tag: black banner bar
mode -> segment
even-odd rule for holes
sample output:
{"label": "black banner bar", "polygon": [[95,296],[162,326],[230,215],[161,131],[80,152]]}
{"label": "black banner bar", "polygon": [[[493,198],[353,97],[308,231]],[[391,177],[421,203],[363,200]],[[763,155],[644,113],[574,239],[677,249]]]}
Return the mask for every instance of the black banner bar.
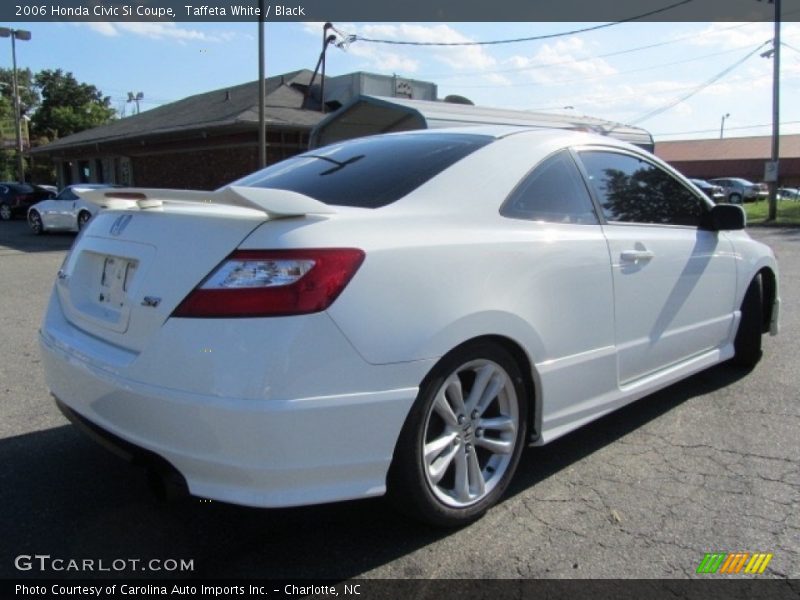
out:
{"label": "black banner bar", "polygon": [[272,580],[128,580],[120,579],[98,580],[5,580],[0,588],[3,598],[59,598],[140,599],[158,597],[190,597],[194,600],[215,600],[220,598],[263,599],[314,598],[364,600],[402,599],[415,600],[491,600],[522,599],[551,600],[589,598],[593,600],[655,600],[680,598],[686,600],[772,600],[797,599],[800,595],[800,581],[752,578],[735,580],[725,577],[685,580],[382,580],[366,579],[343,582],[317,581],[292,582]]}
{"label": "black banner bar", "polygon": [[[375,0],[286,0],[282,2],[254,0],[3,0],[0,4],[0,21],[13,22],[78,21],[155,21],[160,22],[197,21],[201,22],[254,21],[262,17],[268,22],[292,21],[491,22],[552,22],[556,21],[609,22],[632,19],[647,21],[684,22],[705,21],[773,21],[775,8],[770,0],[620,0],[608,1],[586,0],[510,0],[502,2],[467,2],[463,0],[404,0],[396,2],[383,2]],[[796,21],[800,15],[800,0],[782,0],[783,21]],[[263,16],[259,13],[262,3],[265,7]]]}

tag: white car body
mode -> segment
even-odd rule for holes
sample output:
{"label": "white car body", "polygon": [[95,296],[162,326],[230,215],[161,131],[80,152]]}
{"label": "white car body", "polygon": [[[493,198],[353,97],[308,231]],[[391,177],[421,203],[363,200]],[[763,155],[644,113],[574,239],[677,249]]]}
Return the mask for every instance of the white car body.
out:
{"label": "white car body", "polygon": [[54,231],[69,231],[76,232],[102,209],[100,205],[88,201],[79,196],[82,192],[100,188],[111,187],[105,184],[79,184],[65,187],[55,198],[44,200],[28,208],[28,221],[34,232],[39,233],[34,227],[31,215],[34,213],[39,216],[41,225],[41,232]]}
{"label": "white car body", "polygon": [[[498,139],[463,158],[398,201],[377,209],[329,206],[288,191],[230,188],[214,193],[145,191],[139,204],[128,198],[98,215],[82,233],[59,273],[40,333],[47,383],[56,398],[69,410],[116,437],[165,459],[183,476],[193,495],[246,505],[274,508],[383,495],[398,438],[423,382],[440,359],[464,342],[487,336],[513,344],[531,377],[529,444],[543,445],[636,399],[732,357],[744,294],[757,272],[778,273],[773,253],[742,231],[707,231],[697,227],[620,224],[572,224],[514,219],[501,215],[498,209],[531,169],[559,148],[604,149],[644,157],[687,185],[705,203],[705,197],[665,164],[626,143],[582,133],[487,128],[463,130],[491,135]],[[366,259],[332,305],[322,312],[292,316],[253,318],[174,318],[175,309],[233,250],[341,247],[362,249]],[[129,282],[98,303],[99,275],[111,257],[134,270]],[[772,297],[772,333],[777,332],[777,286]]]}

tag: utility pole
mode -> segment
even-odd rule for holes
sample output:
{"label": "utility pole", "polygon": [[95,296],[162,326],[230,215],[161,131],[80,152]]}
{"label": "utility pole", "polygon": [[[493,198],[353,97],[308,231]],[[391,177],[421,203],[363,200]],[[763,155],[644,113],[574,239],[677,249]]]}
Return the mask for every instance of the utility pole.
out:
{"label": "utility pole", "polygon": [[768,221],[774,221],[777,217],[777,196],[779,172],[779,102],[780,80],[780,51],[781,45],[780,36],[781,14],[781,0],[774,0],[774,24],[773,55],[773,110],[771,162],[774,174],[774,181],[769,181],[769,194]]}
{"label": "utility pole", "polygon": [[0,30],[0,37],[11,37],[12,45],[12,80],[15,121],[16,145],[18,176],[20,184],[25,182],[25,171],[23,157],[23,141],[21,129],[21,113],[17,73],[15,43],[16,39],[28,42],[31,38],[31,31],[18,30],[2,27]]}
{"label": "utility pole", "polygon": [[260,0],[259,28],[258,39],[258,50],[259,54],[258,61],[259,83],[258,104],[259,102],[258,113],[259,124],[258,145],[258,169],[263,169],[266,165],[266,128],[265,105],[265,97],[266,93],[265,86],[265,0]]}

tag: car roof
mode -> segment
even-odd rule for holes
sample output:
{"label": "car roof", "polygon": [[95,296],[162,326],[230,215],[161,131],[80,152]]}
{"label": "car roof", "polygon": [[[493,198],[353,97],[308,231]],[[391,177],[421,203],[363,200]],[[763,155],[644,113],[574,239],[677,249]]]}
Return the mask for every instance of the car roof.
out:
{"label": "car roof", "polygon": [[[384,136],[431,135],[482,135],[491,137],[497,140],[513,137],[524,136],[530,139],[532,143],[545,144],[558,141],[565,146],[600,145],[632,150],[647,152],[643,149],[627,142],[596,133],[554,128],[500,125],[467,125],[469,126],[426,129],[376,134]],[[342,140],[331,144],[331,146],[346,143],[351,140]],[[350,138],[354,140],[362,138]]]}

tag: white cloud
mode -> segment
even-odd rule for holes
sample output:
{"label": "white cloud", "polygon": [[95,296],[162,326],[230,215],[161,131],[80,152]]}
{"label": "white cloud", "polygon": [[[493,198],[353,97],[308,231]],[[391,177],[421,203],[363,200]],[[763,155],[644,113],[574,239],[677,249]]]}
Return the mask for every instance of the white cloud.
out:
{"label": "white cloud", "polygon": [[88,22],[84,23],[76,23],[76,25],[86,27],[97,33],[109,37],[114,37],[127,34],[158,40],[170,40],[184,43],[192,41],[213,42],[223,42],[234,38],[235,34],[228,32],[219,32],[210,34],[194,29],[188,29],[171,22]]}
{"label": "white cloud", "polygon": [[[413,42],[409,45],[401,44],[387,44],[357,40],[344,49],[350,54],[366,61],[366,68],[386,71],[417,72],[424,60],[442,63],[452,70],[481,70],[493,68],[498,62],[481,46],[427,46],[421,48],[412,43],[457,43],[474,41],[446,24],[426,25],[412,23],[394,24],[348,24],[336,24],[336,30],[345,35],[354,34],[361,38],[367,38],[394,41]],[[320,37],[324,23],[303,23],[303,29],[307,34]],[[424,57],[419,53],[424,52]]]}
{"label": "white cloud", "polygon": [[390,72],[411,73],[416,72],[419,68],[419,61],[413,59],[398,53],[376,50],[373,48],[357,44],[352,44],[346,51],[352,55],[367,60],[371,68],[381,71]]}
{"label": "white cloud", "polygon": [[[362,28],[364,37],[420,43],[462,43],[475,41],[446,24],[428,25],[409,23],[404,23],[397,25],[368,25]],[[488,53],[483,46],[426,46],[426,53],[435,60],[457,70],[482,70],[490,68],[497,64],[496,59]]]}
{"label": "white cloud", "polygon": [[618,71],[606,61],[600,58],[592,57],[588,54],[585,44],[580,38],[571,37],[552,43],[544,43],[532,56],[514,55],[505,62],[510,68],[517,69],[520,75],[536,83],[545,84],[554,84],[564,81],[569,81],[577,77],[592,77],[613,75]]}
{"label": "white cloud", "polygon": [[119,34],[113,23],[107,22],[89,22],[85,23],[82,23],[82,25],[102,35],[109,37],[114,37],[119,35]]}
{"label": "white cloud", "polygon": [[[716,22],[684,41],[689,45],[725,49],[745,48],[752,47],[771,39],[773,35],[772,25],[768,23],[754,23],[740,24],[724,22]],[[683,38],[685,34],[676,37]]]}

